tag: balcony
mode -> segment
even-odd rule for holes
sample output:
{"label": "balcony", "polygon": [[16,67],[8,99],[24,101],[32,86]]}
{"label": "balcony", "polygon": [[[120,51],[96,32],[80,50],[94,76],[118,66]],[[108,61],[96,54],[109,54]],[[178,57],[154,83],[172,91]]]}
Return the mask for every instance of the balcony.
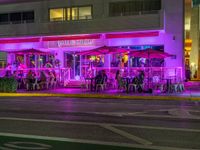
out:
{"label": "balcony", "polygon": [[155,30],[162,29],[163,29],[164,19],[163,15],[164,15],[163,11],[153,11],[151,12],[139,12],[138,14],[134,14],[130,16],[126,16],[110,17],[95,18],[95,16],[92,20],[91,17],[84,19],[69,21],[44,22],[40,22],[39,20],[35,20],[35,22],[30,22],[19,24],[8,24],[0,25],[0,35],[1,37],[18,36],[39,35],[43,35],[76,34],[94,33],[107,32],[129,31]]}

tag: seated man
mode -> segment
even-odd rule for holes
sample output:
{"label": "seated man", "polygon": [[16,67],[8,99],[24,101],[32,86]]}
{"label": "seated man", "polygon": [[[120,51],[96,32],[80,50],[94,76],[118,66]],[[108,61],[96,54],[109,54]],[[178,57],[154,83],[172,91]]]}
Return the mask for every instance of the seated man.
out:
{"label": "seated man", "polygon": [[33,74],[33,73],[30,69],[26,77],[27,81],[27,90],[31,90],[32,88],[32,86],[35,80]]}
{"label": "seated man", "polygon": [[102,71],[99,71],[97,75],[95,77],[95,91],[96,89],[97,84],[103,84],[104,80],[103,82],[103,75]]}

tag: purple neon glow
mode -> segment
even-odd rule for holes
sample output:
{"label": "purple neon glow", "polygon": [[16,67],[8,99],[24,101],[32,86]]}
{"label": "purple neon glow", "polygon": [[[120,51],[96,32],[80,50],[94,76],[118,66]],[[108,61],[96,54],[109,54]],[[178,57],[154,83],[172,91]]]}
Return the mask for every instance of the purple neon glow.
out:
{"label": "purple neon glow", "polygon": [[[125,38],[116,38],[106,39],[106,34],[121,34],[138,33],[138,31],[136,32],[111,32],[103,33],[72,35],[68,35],[67,37],[73,36],[84,37],[100,34],[101,35],[99,39],[91,39],[91,42],[87,45],[83,45],[79,44],[75,45],[69,45],[65,47],[58,47],[58,41],[45,41],[45,42],[41,39],[46,38],[59,38],[63,36],[48,36],[32,37],[10,38],[1,38],[0,40],[7,40],[9,39],[10,41],[15,40],[19,41],[28,38],[29,40],[25,42],[11,43],[0,44],[0,49],[4,51],[13,51],[17,50],[34,49],[38,49],[44,51],[53,51],[57,54],[56,57],[62,61],[61,64],[64,65],[63,61],[64,57],[63,56],[63,52],[70,51],[83,51],[93,49],[104,45],[111,46],[132,46],[153,45],[163,45],[164,47],[165,52],[175,55],[176,55],[176,59],[167,58],[165,59],[166,65],[166,67],[182,67],[182,55],[179,55],[182,51],[178,45],[177,42],[179,42],[181,37],[176,37],[176,40],[173,40],[173,35],[167,33],[163,30],[151,30],[147,31],[140,31],[140,33],[151,32],[159,32],[158,36],[147,37]],[[34,40],[39,38],[39,42],[30,42],[32,38]]]}

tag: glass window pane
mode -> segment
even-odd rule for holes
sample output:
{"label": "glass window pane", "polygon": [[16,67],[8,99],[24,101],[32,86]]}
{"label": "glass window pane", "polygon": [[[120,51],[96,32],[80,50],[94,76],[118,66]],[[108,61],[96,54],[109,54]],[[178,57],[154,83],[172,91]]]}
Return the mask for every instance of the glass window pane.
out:
{"label": "glass window pane", "polygon": [[0,14],[0,24],[8,23],[9,21],[9,19],[8,14]]}
{"label": "glass window pane", "polygon": [[79,8],[75,7],[73,9],[72,7],[72,12],[71,17],[72,15],[72,20],[78,20],[78,9]]}
{"label": "glass window pane", "polygon": [[22,13],[22,17],[23,21],[30,22],[34,22],[34,11],[30,11],[28,12],[24,12]]}
{"label": "glass window pane", "polygon": [[10,16],[10,21],[13,23],[21,23],[22,19],[22,13],[11,13]]}
{"label": "glass window pane", "polygon": [[109,16],[116,16],[133,15],[137,15],[141,13],[143,10],[143,12],[147,11],[149,14],[149,11],[156,11],[161,9],[161,0],[131,0],[133,1],[117,2],[113,2],[109,3]]}
{"label": "glass window pane", "polygon": [[64,10],[63,8],[59,8],[57,9],[50,9],[50,21],[63,21],[65,17]]}
{"label": "glass window pane", "polygon": [[80,21],[82,19],[92,19],[92,7],[90,6],[86,7],[79,7],[79,17]]}
{"label": "glass window pane", "polygon": [[69,20],[67,21],[71,20],[71,9],[70,8],[66,8],[65,13],[66,11],[66,20]]}

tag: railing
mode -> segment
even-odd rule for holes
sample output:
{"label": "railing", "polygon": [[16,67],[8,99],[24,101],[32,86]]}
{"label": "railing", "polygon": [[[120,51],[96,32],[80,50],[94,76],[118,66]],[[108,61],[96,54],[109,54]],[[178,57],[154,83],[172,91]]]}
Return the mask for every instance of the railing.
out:
{"label": "railing", "polygon": [[139,15],[154,14],[159,14],[160,12],[160,10],[151,10],[147,11],[141,11],[127,12],[117,13],[111,14],[108,16],[112,17],[125,16],[134,16]]}
{"label": "railing", "polygon": [[130,76],[130,77],[138,75],[139,71],[144,71],[145,75],[146,78],[150,78],[153,81],[158,79],[160,80],[167,79],[171,79],[175,82],[179,81],[183,81],[183,76],[182,67],[126,67],[122,68],[118,67],[109,67],[111,68],[105,67],[95,67],[97,68],[93,68],[94,73],[92,74],[97,74],[98,71],[105,70],[108,76],[112,78],[115,77],[117,70],[120,70],[122,74],[122,76]]}
{"label": "railing", "polygon": [[46,73],[50,72],[51,71],[55,71],[59,82],[64,82],[70,80],[70,69],[68,68],[34,68],[18,69],[10,69],[6,68],[8,69],[0,69],[0,77],[2,77],[6,75],[6,71],[10,71],[11,75],[12,75],[15,70],[18,74],[19,73],[23,72],[23,75],[25,78],[29,70],[31,70],[37,75],[39,75],[40,72],[43,71]]}

